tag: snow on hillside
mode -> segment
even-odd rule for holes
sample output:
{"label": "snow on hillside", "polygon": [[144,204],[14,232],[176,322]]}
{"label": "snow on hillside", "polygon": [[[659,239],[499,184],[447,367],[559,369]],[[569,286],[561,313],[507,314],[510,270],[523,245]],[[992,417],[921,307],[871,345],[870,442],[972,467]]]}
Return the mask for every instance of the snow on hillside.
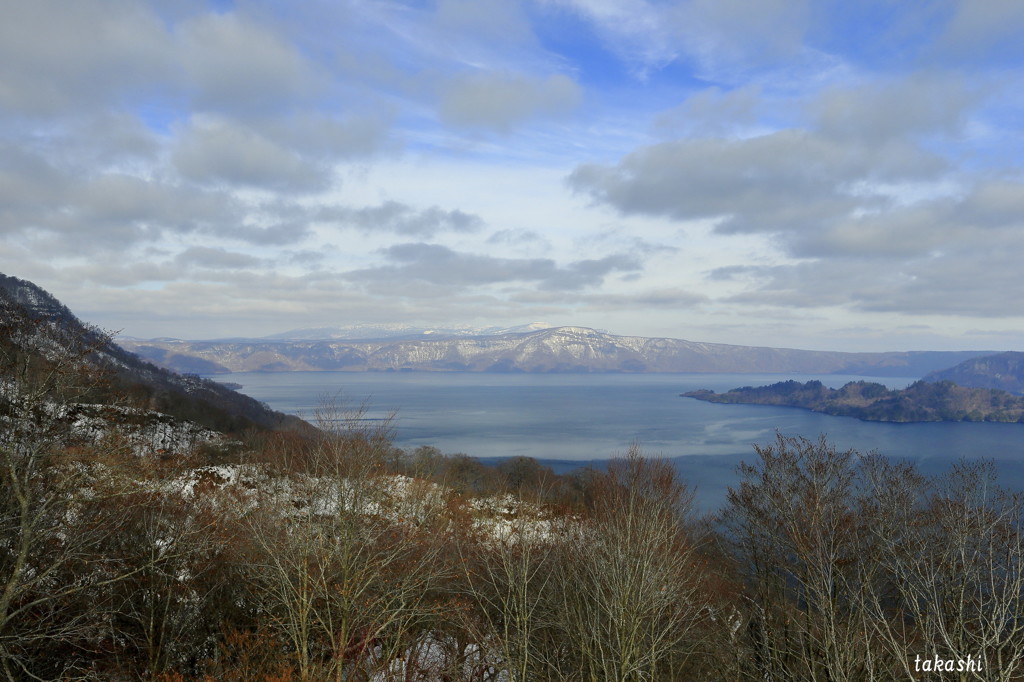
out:
{"label": "snow on hillside", "polygon": [[510,493],[462,500],[451,489],[433,482],[398,474],[378,475],[356,480],[295,474],[281,475],[260,464],[226,464],[193,468],[164,485],[164,490],[191,500],[222,504],[228,501],[239,513],[264,506],[278,510],[282,517],[328,517],[342,513],[353,513],[414,526],[458,512],[469,514],[472,530],[486,541],[538,541],[552,537],[565,523],[542,506],[524,501]]}

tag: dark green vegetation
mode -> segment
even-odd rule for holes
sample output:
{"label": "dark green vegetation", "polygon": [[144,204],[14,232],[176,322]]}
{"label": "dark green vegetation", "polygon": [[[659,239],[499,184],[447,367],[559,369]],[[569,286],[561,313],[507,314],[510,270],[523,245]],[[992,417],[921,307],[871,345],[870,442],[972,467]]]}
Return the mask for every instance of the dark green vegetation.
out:
{"label": "dark green vegetation", "polygon": [[1024,393],[1024,352],[1005,352],[996,354],[970,359],[948,369],[931,372],[923,378],[928,382],[951,381],[961,386],[999,389],[1018,394]]}
{"label": "dark green vegetation", "polygon": [[[405,452],[393,447],[390,424],[326,403],[316,416],[319,429],[247,428],[228,437],[133,405],[122,365],[108,361],[106,336],[58,317],[25,320],[4,315],[0,353],[0,677],[13,680],[395,681],[540,682],[916,680],[915,658],[983,662],[979,675],[931,679],[1016,680],[1024,673],[1024,499],[999,487],[989,464],[965,462],[934,478],[878,457],[838,451],[827,442],[783,437],[757,447],[715,518],[696,516],[691,491],[666,461],[645,459],[637,448],[600,470],[588,469],[559,476],[529,458],[512,458],[490,468],[465,455],[446,456],[431,447]],[[139,447],[138,434],[154,427],[166,435],[161,448]],[[209,403],[180,410],[187,415],[212,409]]]}
{"label": "dark green vegetation", "polygon": [[919,381],[902,390],[891,390],[878,383],[861,381],[851,382],[838,389],[831,389],[817,380],[804,383],[790,380],[760,387],[742,387],[718,394],[708,390],[693,391],[681,395],[709,402],[733,404],[754,404],[798,407],[837,416],[848,416],[870,421],[901,422],[956,421],[1024,422],[1024,399],[999,389],[966,388],[945,380],[935,383]]}

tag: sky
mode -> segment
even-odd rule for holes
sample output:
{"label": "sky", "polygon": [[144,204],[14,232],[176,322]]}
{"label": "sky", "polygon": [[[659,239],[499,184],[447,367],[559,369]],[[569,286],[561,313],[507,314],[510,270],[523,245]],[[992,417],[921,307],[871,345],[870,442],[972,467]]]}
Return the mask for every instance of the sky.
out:
{"label": "sky", "polygon": [[661,336],[708,342],[840,350],[1024,350],[1024,4],[1016,0],[438,0],[434,2],[387,0],[0,0],[0,271],[47,288],[86,321],[129,336],[201,339],[268,335],[297,328],[389,323],[425,327],[512,326],[531,322],[592,327],[623,335]]}

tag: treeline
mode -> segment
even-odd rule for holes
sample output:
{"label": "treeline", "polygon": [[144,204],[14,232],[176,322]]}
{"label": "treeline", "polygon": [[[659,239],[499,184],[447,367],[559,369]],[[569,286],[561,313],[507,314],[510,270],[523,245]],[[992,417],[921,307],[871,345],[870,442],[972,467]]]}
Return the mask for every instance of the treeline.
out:
{"label": "treeline", "polygon": [[965,462],[937,479],[923,476],[911,465],[835,448],[826,441],[782,437],[757,447],[718,515],[695,516],[690,491],[668,462],[644,458],[636,448],[604,468],[560,476],[528,459],[510,460],[491,470],[466,457],[446,457],[429,447],[406,453],[394,447],[389,423],[324,406],[316,433],[253,432],[244,444],[212,455],[208,449],[139,457],[116,428],[98,442],[75,440],[54,405],[74,403],[91,390],[96,377],[70,361],[4,375],[0,418],[0,672],[7,680],[393,680],[472,681],[819,680],[1020,680],[1024,650],[1024,542],[1021,497],[999,488],[991,464]]}

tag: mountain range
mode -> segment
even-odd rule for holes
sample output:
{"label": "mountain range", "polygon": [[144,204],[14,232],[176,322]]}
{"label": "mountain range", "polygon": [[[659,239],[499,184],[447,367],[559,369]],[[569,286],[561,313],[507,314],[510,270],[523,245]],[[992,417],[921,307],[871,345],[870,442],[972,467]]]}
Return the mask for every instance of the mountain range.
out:
{"label": "mountain range", "polygon": [[174,339],[145,340],[124,338],[118,340],[127,349],[159,365],[178,371],[208,374],[255,371],[457,371],[480,372],[643,372],[798,373],[829,373],[874,376],[921,376],[988,353],[984,351],[923,351],[860,353],[804,350],[696,342],[679,339],[621,336],[582,327],[556,327],[465,336],[436,333],[415,338],[333,339],[268,339],[197,341]]}
{"label": "mountain range", "polygon": [[194,341],[169,338],[154,339],[118,338],[118,344],[79,320],[51,294],[30,282],[0,274],[0,310],[8,327],[14,319],[36,320],[37,341],[65,347],[71,339],[85,339],[97,345],[92,358],[115,372],[122,383],[142,387],[165,404],[199,398],[212,414],[229,415],[261,427],[277,428],[284,417],[218,383],[202,380],[193,375],[256,371],[458,371],[481,372],[773,373],[921,377],[933,382],[952,381],[964,386],[1001,389],[1019,393],[1024,389],[1024,353],[994,353],[983,351],[908,351],[865,353],[804,350],[696,342],[679,339],[622,336],[584,327],[551,327],[540,322],[509,328],[452,327],[427,329],[396,325],[360,325],[293,330],[265,338]]}

